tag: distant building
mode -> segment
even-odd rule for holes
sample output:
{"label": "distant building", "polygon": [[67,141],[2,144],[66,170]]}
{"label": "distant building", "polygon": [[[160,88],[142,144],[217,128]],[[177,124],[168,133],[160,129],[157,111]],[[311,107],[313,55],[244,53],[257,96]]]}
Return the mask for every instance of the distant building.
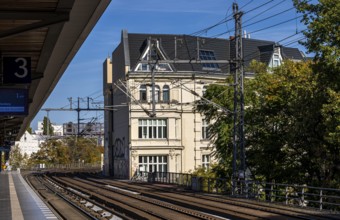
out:
{"label": "distant building", "polygon": [[33,154],[31,153],[35,153],[40,149],[40,145],[44,142],[45,142],[45,137],[41,135],[37,134],[31,134],[27,131],[26,130],[24,134],[20,139],[20,140],[15,142],[15,145],[19,145],[18,146],[20,149],[22,155],[27,154],[28,158],[29,157]]}
{"label": "distant building", "polygon": [[[52,123],[51,125],[53,129],[53,134],[50,135],[55,136],[61,136],[65,135],[63,133],[63,126],[61,125],[56,125]],[[38,121],[38,123],[37,130],[35,130],[35,134],[39,135],[43,135],[43,121]]]}
{"label": "distant building", "polygon": [[[97,136],[104,135],[104,124],[102,123],[93,123],[89,122],[91,123],[80,123],[79,126],[79,135],[92,136]],[[63,133],[65,136],[70,135],[78,135],[78,124],[76,123],[69,122],[63,124]]]}
{"label": "distant building", "polygon": [[[113,111],[105,111],[105,141],[104,170],[105,174],[120,178],[127,179],[132,177],[136,171],[141,170],[151,172],[186,172],[201,167],[207,167],[216,160],[213,156],[214,145],[208,138],[207,123],[204,116],[195,110],[194,103],[202,98],[208,85],[218,83],[224,83],[227,76],[231,75],[235,69],[234,64],[229,61],[235,60],[235,40],[198,37],[183,35],[157,34],[129,34],[123,30],[120,43],[112,54],[112,58],[107,58],[103,65],[103,73],[104,81],[103,90],[105,106],[111,107]],[[279,66],[286,59],[299,61],[303,59],[301,52],[295,48],[284,47],[270,41],[243,38],[243,45],[244,63],[246,68],[253,59],[265,63],[269,68]],[[246,73],[251,77],[252,73]]]}

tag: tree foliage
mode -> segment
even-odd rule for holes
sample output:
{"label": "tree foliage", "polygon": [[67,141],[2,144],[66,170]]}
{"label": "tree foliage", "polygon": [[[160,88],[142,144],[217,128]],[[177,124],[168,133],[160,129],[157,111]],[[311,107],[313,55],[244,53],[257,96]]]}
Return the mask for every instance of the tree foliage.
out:
{"label": "tree foliage", "polygon": [[[233,87],[216,84],[210,84],[204,96],[204,97],[212,102],[206,103],[208,102],[200,101],[196,104],[196,109],[204,115],[206,120],[209,124],[208,129],[209,138],[214,141],[215,148],[214,155],[219,161],[220,166],[226,168],[227,175],[222,177],[231,176],[232,172],[229,166],[232,160],[232,151],[233,147],[232,142],[232,133],[233,125],[232,127],[233,120],[232,116],[233,102]],[[233,78],[228,78],[226,82],[228,84],[232,84]]]}
{"label": "tree foliage", "polygon": [[316,77],[313,73],[309,63],[295,63],[287,61],[281,67],[273,69],[271,73],[258,73],[253,80],[250,80],[247,85],[246,95],[248,97],[246,116],[246,132],[248,165],[252,172],[256,176],[264,176],[267,181],[272,181],[296,183],[305,183],[307,179],[322,178],[320,167],[324,162],[320,163],[318,159],[314,161],[310,158],[317,158],[325,151],[321,147],[324,143],[322,135],[323,126],[320,113],[317,107],[319,104],[314,98],[317,85],[316,81]]}
{"label": "tree foliage", "polygon": [[[340,53],[340,2],[331,0],[320,0],[315,3],[308,0],[292,0],[298,12],[303,14],[302,22],[308,27],[304,34],[307,38],[302,44],[307,48],[308,52],[315,54],[313,63],[296,63],[285,61],[283,66],[268,71],[265,65],[253,62],[250,67],[250,71],[255,72],[255,78],[245,82],[245,99],[246,103],[245,126],[247,164],[256,178],[263,178],[267,181],[298,183],[331,187],[339,187],[340,183],[340,69],[339,61]],[[208,118],[216,122],[211,127],[212,140],[216,143],[216,155],[223,161],[230,161],[231,155],[231,141],[232,121],[231,116],[221,115],[215,105],[202,104],[198,106],[198,110]],[[208,89],[205,97],[228,109],[233,109],[232,102],[233,98],[231,88],[212,85]]]}
{"label": "tree foliage", "polygon": [[[312,63],[308,62],[297,63],[286,61],[283,65],[270,71],[261,63],[252,62],[248,70],[256,73],[254,79],[245,81],[245,129],[247,166],[251,170],[253,177],[269,181],[292,183],[305,183],[314,185],[333,186],[339,179],[338,173],[339,161],[339,97],[336,92],[330,93],[327,104],[323,103],[324,99],[319,97],[319,75],[314,73]],[[210,85],[204,97],[213,101],[216,105],[199,102],[197,109],[213,124],[209,127],[210,137],[215,142],[216,155],[222,165],[227,168],[229,175],[231,171],[232,151],[233,115],[227,110],[233,109],[233,88],[229,86]],[[228,79],[228,83],[233,79]],[[223,112],[219,106],[223,107]]]}
{"label": "tree foliage", "polygon": [[294,3],[298,11],[304,15],[302,20],[308,28],[304,33],[306,37],[306,41],[302,44],[305,45],[309,52],[313,52],[316,54],[315,58],[332,63],[339,61],[340,51],[339,45],[340,39],[340,2],[332,0],[320,0],[315,4],[309,3],[312,1],[306,0],[294,0]]}
{"label": "tree foliage", "polygon": [[303,14],[302,22],[307,26],[307,30],[303,32],[307,40],[300,42],[306,47],[308,52],[315,53],[313,68],[315,74],[319,74],[320,88],[324,92],[330,88],[338,93],[340,90],[340,46],[340,2],[332,0],[319,0],[316,4],[312,4],[309,0],[293,0],[294,4],[297,9],[297,11]]}
{"label": "tree foliage", "polygon": [[22,153],[18,144],[15,145],[11,147],[10,156],[10,164],[12,165],[12,169],[15,170],[18,168],[22,168],[21,167],[26,165],[28,159],[28,155],[26,154],[22,154]]}
{"label": "tree foliage", "polygon": [[44,117],[43,122],[43,135],[53,135],[54,129],[53,130],[52,124],[49,119],[50,118]]}
{"label": "tree foliage", "polygon": [[[308,29],[304,33],[306,37],[306,41],[303,43],[309,51],[316,54],[313,65],[312,66],[314,74],[317,75],[317,85],[314,100],[318,100],[317,110],[321,115],[322,122],[324,131],[322,135],[328,150],[327,155],[332,155],[333,158],[339,158],[340,144],[339,138],[340,134],[340,114],[339,114],[340,81],[340,2],[331,0],[319,0],[317,3],[313,4],[306,0],[294,0],[294,3],[298,11],[304,15],[302,21],[307,25]],[[340,178],[340,160],[331,160],[335,162],[334,166],[325,172],[333,174],[333,179]]]}
{"label": "tree foliage", "polygon": [[96,142],[91,139],[85,138],[76,138],[78,139],[73,138],[61,139],[52,139],[47,141],[42,144],[40,150],[32,155],[30,159],[30,165],[42,164],[51,165],[57,164],[92,163],[100,163],[101,159],[101,155],[103,152],[103,147],[97,147]]}

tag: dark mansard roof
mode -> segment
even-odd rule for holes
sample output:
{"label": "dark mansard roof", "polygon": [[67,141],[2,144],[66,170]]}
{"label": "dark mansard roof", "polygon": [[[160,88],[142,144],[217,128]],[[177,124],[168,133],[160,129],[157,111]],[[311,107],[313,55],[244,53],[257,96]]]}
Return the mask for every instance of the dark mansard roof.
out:
{"label": "dark mansard roof", "polygon": [[[128,33],[125,31],[122,32],[122,39],[125,38],[124,44],[125,50],[125,59],[130,59],[125,61],[131,66],[131,70],[135,68],[141,58],[143,53],[147,47],[149,38],[158,40],[160,49],[165,55],[166,59],[173,60],[177,58],[179,60],[196,60],[199,55],[196,49],[207,51],[212,51],[216,60],[235,60],[235,40],[213,38],[197,37],[186,35],[158,34],[150,34]],[[274,48],[279,46],[281,49],[281,55],[283,59],[303,60],[304,58],[301,53],[297,48],[291,48],[278,45],[274,41],[269,41],[246,38],[243,39],[243,51],[244,63],[247,68],[251,60],[256,60],[267,64],[268,65],[274,53]],[[203,68],[202,64],[193,63],[181,64],[170,64],[175,71],[195,71],[204,72],[208,70]],[[230,72],[230,64],[218,64],[219,68],[211,71],[216,72],[226,73]]]}

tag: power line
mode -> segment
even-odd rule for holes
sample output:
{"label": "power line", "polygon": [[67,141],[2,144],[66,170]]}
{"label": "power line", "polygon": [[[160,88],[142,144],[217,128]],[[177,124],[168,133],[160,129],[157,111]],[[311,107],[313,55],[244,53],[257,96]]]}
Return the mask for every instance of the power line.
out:
{"label": "power line", "polygon": [[[297,19],[295,18],[291,18],[293,19],[289,19],[282,22],[277,23],[273,25],[268,26],[254,31],[249,32],[252,33],[252,34],[257,32],[265,30],[270,28],[275,27],[282,24],[287,23],[291,21]],[[296,17],[298,18],[303,17],[301,16],[303,15]]]}
{"label": "power line", "polygon": [[258,6],[248,11],[244,12],[244,14],[246,14],[256,10],[274,1],[275,0],[271,0]]}
{"label": "power line", "polygon": [[278,3],[263,11],[262,11],[259,13],[248,19],[243,22],[243,24],[247,23],[248,22],[254,18],[259,16],[260,15],[265,13],[266,12],[267,12],[272,9],[276,7],[282,3],[286,1],[287,0],[283,0]]}
{"label": "power line", "polygon": [[295,7],[291,7],[293,8],[290,8],[278,13],[267,17],[252,23],[244,26],[242,27],[248,27],[258,23],[272,18],[280,15],[289,11],[293,9]]}

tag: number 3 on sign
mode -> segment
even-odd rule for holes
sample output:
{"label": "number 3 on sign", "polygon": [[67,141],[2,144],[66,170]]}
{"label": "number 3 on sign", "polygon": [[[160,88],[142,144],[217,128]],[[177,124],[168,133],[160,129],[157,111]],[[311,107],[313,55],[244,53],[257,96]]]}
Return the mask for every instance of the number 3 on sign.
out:
{"label": "number 3 on sign", "polygon": [[28,75],[27,60],[24,58],[20,57],[20,58],[15,59],[15,63],[16,61],[19,65],[18,68],[22,70],[22,73],[21,74],[17,72],[14,73],[15,76],[19,78],[24,78]]}
{"label": "number 3 on sign", "polygon": [[18,56],[20,57],[3,57],[3,82],[5,83],[9,83],[22,84],[31,83],[31,57],[22,57]]}

